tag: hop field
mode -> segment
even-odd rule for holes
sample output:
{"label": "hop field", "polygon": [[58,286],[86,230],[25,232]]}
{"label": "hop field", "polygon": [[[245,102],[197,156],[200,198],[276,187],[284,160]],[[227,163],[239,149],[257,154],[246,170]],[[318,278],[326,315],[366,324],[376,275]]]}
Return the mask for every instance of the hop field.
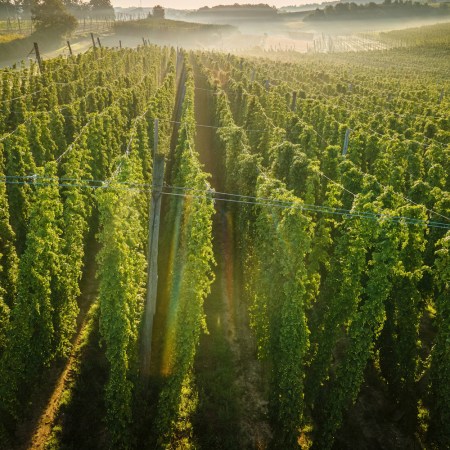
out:
{"label": "hop field", "polygon": [[[145,45],[135,49],[96,49],[77,56],[44,60],[43,65],[0,70],[0,448],[317,448],[446,448],[450,446],[449,261],[450,231],[450,124],[448,24],[381,34],[377,38],[391,49],[348,53],[238,55]],[[391,43],[404,40],[410,45],[398,48]]]}

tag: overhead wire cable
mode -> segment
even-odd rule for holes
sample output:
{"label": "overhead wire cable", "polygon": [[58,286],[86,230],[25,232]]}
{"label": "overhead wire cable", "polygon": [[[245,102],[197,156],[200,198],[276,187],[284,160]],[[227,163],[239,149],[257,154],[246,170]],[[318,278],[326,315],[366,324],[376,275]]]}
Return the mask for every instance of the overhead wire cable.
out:
{"label": "overhead wire cable", "polygon": [[[240,204],[244,204],[265,207],[278,207],[286,209],[291,208],[299,209],[303,211],[336,215],[361,218],[375,220],[381,219],[398,223],[402,222],[413,225],[419,225],[433,228],[450,229],[450,224],[432,221],[426,221],[410,217],[400,216],[393,216],[385,214],[372,212],[353,210],[349,210],[320,205],[313,205],[301,203],[300,200],[296,202],[278,200],[271,198],[245,196],[245,195],[217,192],[212,189],[207,189],[203,190],[186,187],[175,187],[178,189],[195,192],[195,194],[182,193],[162,191],[163,195],[176,197],[205,199],[208,195],[215,201]],[[84,181],[93,181],[91,180],[77,180],[77,183],[61,183],[58,179],[49,177],[43,177],[35,175],[26,177],[17,177],[17,181],[7,179],[4,176],[0,177],[0,182],[5,184],[37,186],[58,186],[64,188],[69,187],[96,189],[113,189],[121,191],[146,192],[152,192],[152,186],[148,184],[123,182],[117,182],[115,185],[111,186],[108,181],[94,180],[101,184],[93,185]],[[234,198],[217,197],[217,195],[226,195]],[[203,192],[203,196],[198,194]],[[44,182],[39,181],[42,178]],[[11,176],[7,178],[15,178]]]}

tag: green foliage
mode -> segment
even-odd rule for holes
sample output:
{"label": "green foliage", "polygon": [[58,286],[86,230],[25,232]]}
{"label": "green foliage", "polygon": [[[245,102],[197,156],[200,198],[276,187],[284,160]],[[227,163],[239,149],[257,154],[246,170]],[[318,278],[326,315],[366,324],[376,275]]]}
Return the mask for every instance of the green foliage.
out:
{"label": "green foliage", "polygon": [[76,28],[77,22],[74,16],[67,12],[61,0],[39,0],[34,3],[31,11],[32,15],[32,19],[35,25],[36,31],[41,32],[51,33],[58,36],[69,34]]}
{"label": "green foliage", "polygon": [[[190,424],[191,416],[196,407],[196,395],[193,390],[192,369],[201,331],[206,328],[203,306],[204,299],[208,295],[213,278],[211,267],[214,263],[212,244],[212,217],[214,210],[211,199],[206,195],[194,195],[186,198],[173,198],[171,207],[170,220],[181,220],[182,226],[175,243],[175,251],[174,284],[171,288],[171,301],[175,310],[169,324],[169,340],[174,343],[169,363],[170,374],[160,394],[157,421],[157,428],[160,446],[166,448],[192,448],[192,428]],[[188,65],[185,100],[183,104],[182,119],[183,125],[179,131],[178,144],[175,152],[176,160],[173,170],[174,184],[196,190],[204,190],[209,187],[198,160],[198,155],[194,149],[195,122],[194,115],[194,88],[192,74]]]}
{"label": "green foliage", "polygon": [[[78,300],[85,259],[87,237],[90,227],[96,226],[96,209],[91,189],[82,185],[96,176],[105,178],[122,165],[120,183],[128,181],[142,183],[151,181],[150,155],[147,128],[151,120],[150,114],[142,115],[143,109],[153,104],[162,62],[166,64],[168,90],[174,83],[172,53],[152,46],[141,50],[116,52],[101,50],[97,52],[103,61],[98,63],[95,55],[89,54],[77,56],[77,63],[67,65],[60,60],[47,60],[45,74],[36,77],[34,65],[20,72],[1,71],[2,94],[1,139],[0,174],[10,177],[0,185],[0,352],[1,364],[0,399],[1,444],[13,440],[15,423],[25,417],[30,396],[36,389],[44,370],[58,358],[66,358],[70,352],[79,314]],[[147,212],[148,196],[135,192],[126,196],[125,205],[116,204],[104,209],[114,215],[114,206],[124,215],[123,220],[136,219],[136,227],[130,223],[123,234],[117,223],[115,232],[125,239],[127,260],[135,261],[122,276],[135,282],[125,293],[115,292],[129,302],[124,339],[128,342],[125,361],[126,380],[123,384],[123,365],[118,361],[111,379],[113,387],[108,390],[108,401],[111,406],[108,417],[113,442],[124,443],[114,419],[131,414],[131,403],[122,403],[122,397],[130,399],[128,386],[137,365],[136,345],[141,312],[146,263],[143,254],[146,241]],[[103,299],[104,318],[108,316],[108,299]],[[125,151],[129,156],[123,162],[117,157]],[[116,365],[113,347],[108,355]],[[110,332],[105,319],[103,334]],[[15,245],[21,257],[19,268],[16,253]],[[51,161],[61,156],[59,165]]]}
{"label": "green foliage", "polygon": [[[36,168],[26,135],[24,126],[20,125],[17,132],[9,138],[5,140],[5,152],[6,156],[5,175],[12,176],[25,177],[18,180],[31,176],[36,173]],[[17,184],[7,184],[8,199],[10,211],[10,221],[17,237],[16,244],[18,253],[21,254],[25,248],[25,239],[27,231],[30,212],[30,206],[31,186],[27,184],[23,185]]]}
{"label": "green foliage", "polygon": [[[10,224],[9,208],[6,190],[6,184],[0,183],[0,307],[1,311],[0,328],[0,355],[5,345],[5,336],[9,315],[9,311],[14,305],[16,296],[18,268],[18,259],[15,248],[15,234]],[[0,143],[0,179],[4,174],[4,166]]]}
{"label": "green foliage", "polygon": [[[100,228],[99,241],[103,245],[98,255],[100,287],[99,285],[100,331],[106,346],[106,356],[110,364],[110,376],[106,387],[107,423],[113,448],[129,448],[131,435],[129,435],[132,416],[133,361],[136,357],[139,323],[143,308],[146,274],[146,261],[144,253],[144,234],[136,205],[138,193],[122,190],[113,179],[108,190],[99,191],[97,197],[100,216]],[[133,180],[138,176],[138,169],[135,158],[122,160],[121,170],[118,180],[122,181]]]}
{"label": "green foliage", "polygon": [[436,284],[436,309],[437,333],[431,355],[432,359],[431,364],[431,428],[430,432],[432,440],[434,441],[438,448],[444,448],[450,445],[450,433],[447,425],[450,418],[450,389],[448,381],[450,370],[450,328],[449,324],[450,312],[450,274],[449,270],[450,266],[450,235],[447,231],[445,237],[437,243],[436,257],[437,255],[435,276]]}
{"label": "green foliage", "polygon": [[304,400],[303,387],[305,360],[309,345],[309,331],[305,311],[308,286],[308,276],[305,262],[310,249],[310,240],[311,228],[309,219],[303,215],[300,209],[301,202],[286,190],[281,183],[261,175],[258,180],[258,196],[268,199],[268,203],[285,202],[294,202],[295,208],[284,209],[279,207],[262,207],[256,219],[255,252],[255,278],[253,282],[254,298],[251,311],[252,325],[256,332],[259,355],[269,359],[272,367],[271,380],[270,411],[274,426],[273,445],[278,448],[295,448],[303,421]]}
{"label": "green foliage", "polygon": [[28,390],[44,367],[48,366],[53,359],[63,353],[62,343],[69,339],[71,330],[64,329],[64,309],[59,308],[64,290],[64,282],[62,268],[64,258],[61,254],[62,242],[61,220],[62,206],[57,184],[55,164],[49,164],[44,171],[38,171],[54,180],[36,187],[32,193],[29,228],[26,243],[26,248],[20,260],[17,287],[17,300],[11,315],[11,326],[8,333],[7,347],[3,355],[1,367],[2,374],[0,388],[3,412],[17,417],[19,405],[27,395]]}
{"label": "green foliage", "polygon": [[[434,55],[412,76],[406,68],[412,54],[390,52],[376,61],[368,56],[330,55],[330,62],[314,54],[295,64],[202,53],[196,59],[215,96],[219,157],[225,168],[225,191],[266,198],[256,190],[258,176],[278,179],[309,205],[327,205],[330,211],[317,214],[308,211],[313,225],[308,232],[310,251],[305,254],[303,313],[311,331],[310,344],[302,354],[305,389],[288,402],[294,412],[302,408],[306,415],[293,414],[281,423],[290,426],[291,440],[284,441],[284,448],[296,447],[302,426],[314,430],[314,446],[329,449],[338,433],[346,412],[356,400],[365,377],[367,363],[373,364],[381,381],[389,386],[393,401],[404,414],[400,427],[408,434],[417,429],[422,435],[427,420],[427,398],[420,386],[427,380],[430,340],[426,326],[428,318],[424,308],[428,296],[435,294],[429,273],[434,263],[434,245],[444,232],[435,228],[426,233],[423,225],[401,220],[382,220],[383,215],[409,217],[423,222],[433,217],[439,221],[448,216],[448,200],[442,190],[448,187],[446,149],[449,137],[438,100],[446,99],[433,87],[447,69],[438,64],[436,72],[426,71]],[[276,397],[284,382],[276,367],[282,348],[273,346],[272,334],[278,334],[282,308],[282,288],[289,279],[274,271],[281,251],[275,244],[277,215],[269,205],[265,214],[253,205],[230,205],[234,218],[235,240],[243,251],[244,283],[251,285],[252,321],[260,354],[269,361],[271,424],[278,439],[282,442],[275,404],[281,405],[283,397]],[[394,85],[407,83],[411,94],[393,100]],[[342,156],[342,144],[347,127],[352,129],[347,157]],[[381,214],[378,220],[365,218],[366,212]],[[292,104],[292,88],[298,92],[295,109]],[[341,208],[352,211],[355,215],[343,216]],[[358,65],[363,59],[373,73]],[[296,242],[294,232],[284,242]],[[422,418],[420,426],[416,419],[419,410]],[[404,62],[404,67],[394,62],[397,58]],[[438,212],[431,215],[425,208]]]}
{"label": "green foliage", "polygon": [[[216,144],[212,150],[222,170],[215,181],[227,192],[244,196],[239,203],[222,204],[230,221],[242,282],[248,289],[240,295],[250,314],[259,356],[264,360],[263,386],[268,386],[269,421],[274,435],[272,446],[288,450],[312,439],[315,448],[332,448],[337,437],[342,445],[350,425],[346,422],[364,401],[360,386],[377,383],[379,393],[401,419],[394,423],[399,433],[420,438],[425,446],[449,447],[448,268],[448,237],[443,228],[425,228],[427,219],[444,223],[450,212],[448,89],[448,52],[444,45],[445,24],[435,28],[389,34],[384,41],[407,38],[421,47],[430,35],[432,42],[425,51],[412,48],[365,54],[305,55],[295,63],[202,52],[185,54],[186,89],[180,125],[172,136],[176,86],[175,49],[147,46],[132,50],[98,50],[71,58],[46,60],[44,74],[37,74],[36,67],[0,71],[0,252],[0,443],[8,449],[14,440],[14,422],[26,417],[26,404],[44,369],[69,353],[78,314],[77,300],[85,259],[93,256],[85,241],[100,212],[99,240],[100,328],[110,373],[105,391],[108,444],[116,449],[135,446],[132,410],[138,363],[137,344],[145,292],[147,228],[149,194],[124,185],[152,183],[153,120],[159,118],[159,153],[167,156],[170,185],[184,187],[183,197],[172,196],[165,213],[165,230],[171,240],[169,250],[167,348],[162,389],[155,407],[154,429],[160,448],[187,448],[196,446],[192,417],[197,407],[194,360],[205,321],[203,305],[213,280],[212,221],[214,210],[208,180],[195,149],[194,81],[191,60],[213,103]],[[347,129],[351,129],[348,153],[342,156],[342,144]]]}

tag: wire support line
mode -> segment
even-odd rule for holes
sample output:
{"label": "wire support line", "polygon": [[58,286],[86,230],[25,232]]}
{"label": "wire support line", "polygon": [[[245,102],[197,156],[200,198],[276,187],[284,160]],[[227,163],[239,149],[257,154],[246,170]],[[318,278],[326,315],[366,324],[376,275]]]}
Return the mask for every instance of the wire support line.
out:
{"label": "wire support line", "polygon": [[[313,126],[302,120],[298,115],[297,117],[301,123],[307,127],[323,140],[326,145],[331,145],[329,141],[321,134],[315,130]],[[359,168],[355,166],[359,173],[364,177],[371,176],[378,185],[384,189],[387,189],[387,186],[380,182],[374,175],[364,172]],[[346,190],[353,195],[356,195],[346,189],[341,185],[328,177],[319,170],[314,168],[311,170],[316,170],[319,174],[328,179],[329,181]],[[416,202],[415,202],[402,194],[398,192],[394,192],[398,195],[404,200],[416,206],[425,206]],[[431,209],[425,207],[427,212],[434,214],[449,221],[450,221],[450,217],[441,214]]]}
{"label": "wire support line", "polygon": [[[137,130],[137,126],[138,122],[144,118],[150,110],[151,109],[153,105],[150,103],[148,107],[143,111],[143,113],[134,119],[133,120],[133,124],[130,135],[130,139],[129,140],[124,154],[123,157],[128,158],[130,153],[131,145],[135,136]],[[122,158],[119,163],[112,175],[110,179],[113,179],[117,177],[121,170],[123,165],[124,159]]]}
{"label": "wire support line", "polygon": [[[293,88],[287,80],[277,79],[269,76],[271,74],[267,74],[268,79],[278,81],[279,85],[271,83],[272,86],[279,86],[283,87],[286,86],[292,91],[298,91],[299,87]],[[409,100],[398,97],[392,100],[395,100],[405,102],[412,104],[417,107],[417,101]],[[379,99],[383,99],[387,95],[392,94],[392,91],[381,91],[383,94],[383,96],[378,96]],[[429,116],[428,115],[414,114],[408,114],[408,116],[424,118]],[[406,115],[393,111],[388,110],[388,112],[401,117],[406,117]],[[441,115],[433,114],[433,118],[445,118],[445,115]],[[357,88],[361,86],[354,80],[348,80],[350,81],[354,81],[350,84],[357,83],[352,87]],[[335,97],[327,95],[321,93],[320,95],[329,98],[334,99]],[[297,81],[293,79],[293,77],[289,74],[290,81],[296,83]],[[337,96],[336,99],[341,99],[341,98],[345,101],[342,96]],[[371,98],[370,94],[363,97],[366,98]],[[323,84],[325,82],[319,79],[319,82]],[[358,94],[358,98],[362,98],[359,92]],[[364,112],[364,110],[359,109],[360,112]],[[429,100],[424,100],[425,101],[431,102]],[[376,93],[380,92],[378,89]],[[364,85],[363,88],[367,88]],[[352,109],[354,106],[352,103]],[[430,106],[436,106],[435,104]],[[435,94],[438,95],[438,93]]]}
{"label": "wire support line", "polygon": [[[384,189],[387,189],[387,186],[381,183],[374,175],[364,172],[356,166],[355,167],[363,177],[373,177],[373,179],[378,185]],[[334,184],[340,187],[346,191],[356,197],[356,195],[337,182],[333,180],[316,168],[311,168]],[[326,145],[331,145],[329,141],[325,138],[310,125],[299,118],[299,120],[319,137],[321,138]],[[398,192],[394,192],[404,200],[416,206],[425,206],[416,202],[415,202],[402,194]],[[425,207],[427,212],[434,214],[449,221],[450,221],[450,217],[441,214],[431,209]]]}
{"label": "wire support line", "polygon": [[219,95],[219,94],[216,90],[204,88],[196,87],[193,88],[196,90],[197,90],[209,92],[213,93],[213,95]]}
{"label": "wire support line", "polygon": [[[328,207],[309,205],[293,202],[285,202],[274,200],[259,202],[261,201],[249,201],[216,197],[211,197],[213,200],[234,203],[270,207],[278,207],[287,209],[291,208],[300,209],[301,211],[326,213],[340,215],[349,218],[356,217],[370,219],[374,220],[383,219],[397,223],[406,222],[404,223],[415,225],[421,225],[427,227],[450,229],[450,224],[435,222],[430,222],[403,216],[390,216],[385,214],[361,212],[362,211],[344,210],[333,210]],[[170,192],[162,192],[163,195],[168,195],[182,197],[204,199],[206,196],[181,194]],[[209,194],[213,195],[215,191],[207,191]]]}
{"label": "wire support line", "polygon": [[[211,126],[199,124],[196,124],[197,127],[201,127],[217,129],[238,129],[242,130],[246,132],[250,131],[259,132],[267,132],[267,130],[248,130],[235,124],[228,126]],[[396,192],[402,199],[416,206],[424,206],[427,212],[434,214],[449,221],[450,221],[450,218],[435,211],[425,207],[426,206],[417,203],[401,194]],[[335,185],[339,187],[356,198],[356,194],[352,192],[346,188],[341,184],[330,178],[317,168],[313,168],[314,171]],[[296,116],[301,123],[323,140],[326,145],[331,145],[327,139],[321,134],[310,124],[304,121],[300,116],[296,115]],[[377,184],[386,190],[386,186],[384,185],[375,178],[374,178]],[[371,175],[364,172],[358,168],[356,169],[365,177]],[[170,123],[183,124],[182,122],[169,121]],[[270,121],[271,119],[267,115],[266,116]],[[225,94],[226,95],[225,91],[222,90]]]}
{"label": "wire support line", "polygon": [[[397,142],[397,138],[400,142],[411,143],[415,143],[421,145],[432,143],[445,148],[450,144],[431,139],[425,136],[424,137],[425,142],[420,142],[416,140],[407,138],[403,139],[399,139],[403,136],[397,132],[392,136],[388,134],[383,134],[376,131],[370,128],[368,128],[371,132],[380,136],[381,137],[386,137],[389,141]],[[321,93],[321,97],[332,100],[331,106],[335,107],[339,107],[332,102],[336,100],[341,100],[351,107],[352,107],[352,111],[341,107],[345,111],[351,115],[355,112],[355,105],[348,102],[343,96],[335,97],[331,96]],[[363,114],[368,113],[372,119],[374,116],[373,111],[365,110],[358,108],[356,110],[359,114]],[[295,91],[299,90],[294,89],[286,82],[282,80],[275,80],[285,84],[290,90]],[[322,98],[318,99],[309,96],[310,99],[317,100],[322,104],[325,104]],[[345,125],[338,121],[332,116],[327,115],[341,125]],[[392,113],[398,115],[398,113],[385,109],[386,113]],[[365,129],[361,125],[357,128]],[[437,118],[442,117],[446,117],[444,116],[437,116]],[[368,127],[365,124],[364,127]],[[273,86],[277,85],[271,84]],[[351,117],[347,118],[350,119]]]}
{"label": "wire support line", "polygon": [[[239,129],[248,132],[256,132],[267,133],[268,129],[262,130],[264,129],[246,129],[237,125],[225,126],[218,126],[199,124],[196,123],[195,126],[198,127],[202,128],[219,129]],[[160,123],[170,123],[180,125],[187,125],[190,123],[186,122],[167,120],[160,120]]]}
{"label": "wire support line", "polygon": [[[317,99],[310,97],[313,100],[318,100],[321,105],[329,105],[334,108],[339,108],[345,111],[349,116],[346,120],[352,120],[352,117],[355,112],[359,113],[358,120],[360,120],[360,114],[368,114],[371,118],[375,118],[374,112],[370,110],[366,110],[359,108],[355,108],[355,105],[347,101],[343,96],[335,97],[324,94],[319,94],[332,102],[330,104],[324,103],[322,98]],[[432,139],[431,139],[426,136],[423,136],[425,142],[421,142],[414,139],[405,138],[401,140],[402,134],[393,129],[391,134],[377,132],[366,125],[359,124],[355,126],[366,131],[366,128],[373,133],[386,138],[391,141],[396,142],[398,141],[408,143],[415,143],[421,145],[425,144],[428,141],[444,148],[450,144],[442,142]],[[339,99],[352,108],[351,110],[343,108],[335,103],[335,99]],[[326,113],[328,117],[334,120],[339,124],[345,126],[333,117]],[[384,111],[388,114],[393,112],[385,108]],[[375,113],[376,114],[381,111],[375,112]]]}
{"label": "wire support line", "polygon": [[[222,192],[214,190],[205,190],[188,187],[178,186],[173,186],[165,184],[164,187],[174,190],[178,190],[196,192],[211,192],[215,195],[220,195],[232,197],[239,198],[254,200],[260,202],[275,202],[278,204],[286,204],[293,205],[297,202],[288,202],[279,200],[275,200],[272,198],[251,196],[247,195],[231,193]],[[348,212],[350,211],[342,209],[329,207],[325,206],[320,206],[323,208],[329,208],[329,210],[338,210]],[[313,208],[318,205],[312,205],[304,204],[305,206]]]}
{"label": "wire support line", "polygon": [[11,99],[2,100],[0,103],[3,104],[15,101],[16,100],[30,96],[32,96],[45,90],[48,87],[44,87],[44,88],[16,97],[10,98]]}
{"label": "wire support line", "polygon": [[[207,189],[203,190],[186,187],[177,187],[177,189],[191,190],[195,194],[160,191],[163,195],[190,199],[194,198],[199,199],[209,199],[215,201],[264,207],[274,207],[286,209],[293,208],[306,212],[317,213],[322,213],[342,216],[345,218],[359,218],[373,220],[384,220],[396,223],[404,223],[410,225],[416,225],[431,228],[436,228],[450,230],[450,224],[432,221],[426,221],[410,217],[402,216],[395,216],[379,213],[354,210],[349,210],[321,205],[313,205],[301,203],[300,200],[296,201],[283,201],[269,198],[245,196],[240,194],[220,193],[216,192],[212,189]],[[94,190],[101,189],[111,189],[120,191],[153,193],[152,185],[146,184],[114,181],[112,185],[110,181],[93,180],[97,183],[102,183],[95,185],[91,184],[85,180],[79,180],[75,183],[62,183],[57,178],[43,177],[36,175],[32,175],[27,177],[17,177],[17,181],[6,179],[5,176],[0,177],[0,183],[15,185],[42,186],[56,186],[60,188],[85,188]],[[231,196],[235,198],[229,198],[223,197],[223,195]],[[21,178],[28,178],[25,180],[18,180]],[[11,176],[8,178],[15,178]]]}
{"label": "wire support line", "polygon": [[[254,200],[258,202],[274,202],[278,204],[289,205],[295,205],[295,202],[288,202],[284,201],[276,200],[269,198],[250,196],[239,194],[227,193],[215,191],[211,191],[216,195],[221,195],[233,197],[236,197]],[[351,210],[320,205],[302,204],[306,208],[310,208],[310,210],[315,210],[326,211],[332,213],[337,212],[341,212],[347,214],[351,212]],[[206,192],[203,190],[193,188],[165,185],[165,187],[175,190],[180,190],[198,192]],[[389,217],[393,219],[404,219],[404,216],[388,216],[379,214],[379,217]],[[440,225],[447,225],[440,222],[429,221],[426,223],[430,223]],[[417,206],[420,206],[426,209],[427,208],[423,205],[418,204]],[[215,199],[220,200],[226,200],[219,198],[215,197]],[[419,219],[416,219],[420,222],[424,222]],[[416,220],[415,218],[410,220]],[[365,213],[359,213],[362,214],[367,214]],[[356,194],[352,194],[356,196]]]}

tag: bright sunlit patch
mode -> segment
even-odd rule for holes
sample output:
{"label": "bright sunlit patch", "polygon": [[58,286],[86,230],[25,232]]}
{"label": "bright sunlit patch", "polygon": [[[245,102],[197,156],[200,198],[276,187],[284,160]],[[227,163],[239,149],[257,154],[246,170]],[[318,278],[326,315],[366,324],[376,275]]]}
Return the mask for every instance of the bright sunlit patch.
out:
{"label": "bright sunlit patch", "polygon": [[[167,295],[169,300],[163,345],[161,369],[161,375],[168,376],[171,372],[176,339],[176,332],[177,318],[180,302],[181,292],[184,270],[184,259],[180,253],[180,247],[183,237],[181,233],[181,229],[185,229],[185,225],[189,219],[189,212],[192,210],[189,207],[190,198],[177,200],[176,208],[175,223],[173,231],[173,235],[170,247],[170,252],[168,266]],[[183,219],[185,212],[187,217]]]}
{"label": "bright sunlit patch", "polygon": [[229,326],[230,336],[233,340],[235,337],[235,322],[236,316],[234,292],[235,292],[234,275],[234,253],[233,230],[233,218],[231,212],[229,211],[225,213],[224,222],[224,233],[223,237],[224,249],[224,277],[223,279],[225,284],[224,291]]}

